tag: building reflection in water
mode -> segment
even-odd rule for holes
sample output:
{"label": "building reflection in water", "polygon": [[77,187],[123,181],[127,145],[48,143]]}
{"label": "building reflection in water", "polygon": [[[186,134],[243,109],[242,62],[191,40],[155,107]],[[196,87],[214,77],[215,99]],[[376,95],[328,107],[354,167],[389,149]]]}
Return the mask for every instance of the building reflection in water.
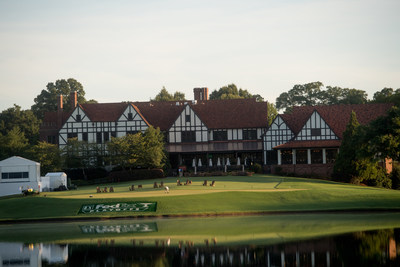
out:
{"label": "building reflection in water", "polygon": [[8,243],[0,242],[0,266],[10,266],[14,267],[18,266],[22,266],[41,267],[43,262],[51,265],[56,264],[64,264],[68,262],[68,245],[50,244],[28,244],[28,245],[20,243]]}
{"label": "building reflection in water", "polygon": [[311,240],[268,245],[262,244],[241,244],[233,245],[219,244],[217,238],[211,237],[198,244],[189,240],[172,240],[168,238],[149,239],[145,236],[141,238],[137,236],[124,245],[118,244],[117,239],[95,236],[92,244],[70,244],[66,245],[54,244],[44,244],[26,245],[18,243],[0,243],[0,266],[153,266],[304,266],[308,267],[321,266],[400,266],[399,251],[400,231],[394,229],[365,232],[360,232]]}

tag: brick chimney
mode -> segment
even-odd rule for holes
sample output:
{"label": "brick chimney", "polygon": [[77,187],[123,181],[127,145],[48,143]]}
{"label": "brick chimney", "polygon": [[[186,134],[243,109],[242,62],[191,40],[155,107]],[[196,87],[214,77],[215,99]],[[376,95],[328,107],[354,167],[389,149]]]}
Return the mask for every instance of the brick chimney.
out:
{"label": "brick chimney", "polygon": [[57,128],[61,128],[62,124],[63,110],[63,95],[59,95],[57,98]]}
{"label": "brick chimney", "polygon": [[194,88],[194,100],[198,101],[207,100],[208,100],[208,89],[207,87],[204,87],[200,88]]}
{"label": "brick chimney", "polygon": [[78,92],[74,91],[70,93],[70,97],[71,111],[77,106],[77,93]]}

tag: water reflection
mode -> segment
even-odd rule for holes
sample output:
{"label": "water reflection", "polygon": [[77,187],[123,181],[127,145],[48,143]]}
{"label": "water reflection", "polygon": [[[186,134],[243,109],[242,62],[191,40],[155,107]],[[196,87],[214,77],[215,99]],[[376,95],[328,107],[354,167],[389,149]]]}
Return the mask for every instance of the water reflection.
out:
{"label": "water reflection", "polygon": [[[398,214],[362,215],[345,214],[332,216],[326,215],[296,215],[211,218],[200,218],[105,221],[72,223],[0,225],[0,266],[217,266],[400,266],[400,222]],[[392,224],[392,228],[380,229]],[[362,231],[366,229],[379,229],[371,231]]]}
{"label": "water reflection", "polygon": [[[317,239],[270,245],[245,245],[219,246],[217,242],[204,242],[208,245],[197,246],[191,241],[180,241],[177,246],[170,246],[167,240],[151,240],[131,239],[130,245],[116,245],[114,239],[97,239],[97,244],[44,244],[0,243],[0,266],[400,266],[399,251],[400,231],[396,228],[376,231],[360,232]],[[150,246],[150,240],[154,245]]]}
{"label": "water reflection", "polygon": [[68,245],[48,244],[30,244],[28,245],[20,243],[6,243],[0,242],[0,266],[26,266],[39,267],[43,265],[42,263],[44,262],[51,265],[57,264],[64,264],[68,263],[69,255]]}

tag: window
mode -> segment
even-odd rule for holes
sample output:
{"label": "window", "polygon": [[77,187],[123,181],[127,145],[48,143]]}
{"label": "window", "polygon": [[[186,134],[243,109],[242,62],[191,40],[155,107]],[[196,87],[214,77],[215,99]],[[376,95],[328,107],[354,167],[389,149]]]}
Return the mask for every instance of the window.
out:
{"label": "window", "polygon": [[85,132],[83,133],[82,134],[82,140],[87,142],[88,140],[88,134],[89,133]]}
{"label": "window", "polygon": [[108,142],[109,140],[109,132],[104,132],[103,137],[104,135],[104,142]]}
{"label": "window", "polygon": [[68,139],[75,138],[79,137],[78,136],[78,134],[76,133],[68,133],[67,136]]}
{"label": "window", "polygon": [[77,115],[76,116],[76,120],[77,122],[81,122],[82,118],[81,120],[81,115],[79,114]]}
{"label": "window", "polygon": [[114,131],[111,132],[111,137],[112,137],[116,138],[117,136],[116,132]]}
{"label": "window", "polygon": [[292,150],[282,150],[281,152],[281,156],[282,164],[292,164],[292,159],[293,161],[292,154]]}
{"label": "window", "polygon": [[321,136],[321,129],[319,128],[315,129],[311,129],[311,136]]}
{"label": "window", "polygon": [[214,141],[226,141],[228,139],[227,136],[227,131],[214,131],[213,134]]}
{"label": "window", "polygon": [[243,130],[243,140],[257,140],[257,130],[253,129],[254,130]]}
{"label": "window", "polygon": [[96,140],[98,144],[101,144],[102,142],[102,133],[101,132],[97,132],[96,135]]}
{"label": "window", "polygon": [[326,163],[334,163],[336,159],[338,150],[336,149],[326,149]]}
{"label": "window", "polygon": [[196,140],[195,131],[183,131],[181,132],[182,136],[182,142],[196,142]]}
{"label": "window", "polygon": [[320,149],[315,149],[311,150],[311,163],[316,164],[321,164],[323,163],[322,150]]}
{"label": "window", "polygon": [[56,144],[56,136],[47,136],[47,142],[51,144]]}
{"label": "window", "polygon": [[308,162],[308,154],[307,150],[296,150],[296,164],[307,164]]}
{"label": "window", "polygon": [[191,116],[189,115],[185,115],[185,121],[186,123],[190,123],[191,119]]}
{"label": "window", "polygon": [[128,121],[132,121],[133,119],[133,115],[130,111],[130,113],[128,113]]}
{"label": "window", "polygon": [[24,179],[29,178],[29,173],[27,172],[5,172],[3,173],[2,174],[2,179]]}

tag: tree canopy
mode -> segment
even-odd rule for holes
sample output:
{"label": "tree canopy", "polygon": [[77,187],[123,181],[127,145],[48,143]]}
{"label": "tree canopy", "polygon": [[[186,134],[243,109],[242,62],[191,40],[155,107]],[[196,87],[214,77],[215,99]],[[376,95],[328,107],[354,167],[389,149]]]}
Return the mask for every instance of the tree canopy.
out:
{"label": "tree canopy", "polygon": [[371,157],[378,158],[382,160],[390,158],[396,161],[400,160],[400,107],[393,107],[386,116],[378,118],[369,125],[367,127],[365,131],[365,136],[363,142],[367,147],[364,151]]}
{"label": "tree canopy", "polygon": [[163,87],[153,100],[154,101],[177,101],[186,100],[185,98],[185,94],[181,92],[177,91],[173,94],[170,94],[164,86]]}
{"label": "tree canopy", "polygon": [[386,88],[386,87],[379,91],[374,94],[372,102],[379,103],[394,103],[395,105],[400,107],[400,89],[399,87],[396,91],[392,88]]}
{"label": "tree canopy", "polygon": [[[58,102],[57,99],[59,95],[63,95],[63,108],[67,111],[71,109],[71,105],[69,99],[70,93],[76,91],[77,93],[78,103],[86,103],[85,92],[82,84],[73,78],[66,79],[68,80],[63,79],[57,80],[55,83],[51,82],[47,83],[46,89],[42,90],[40,94],[33,100],[35,104],[31,106],[31,109],[38,119],[42,119],[45,112],[52,111],[56,111]],[[96,102],[95,100],[91,100],[91,102]]]}
{"label": "tree canopy", "polygon": [[276,108],[279,110],[284,109],[288,111],[294,106],[306,106],[323,105],[346,104],[360,104],[367,103],[367,93],[362,90],[328,86],[327,85],[326,90],[323,89],[324,87],[323,83],[319,82],[313,82],[301,85],[301,84],[296,85],[291,89],[287,92],[281,93],[279,97],[276,100]]}
{"label": "tree canopy", "polygon": [[226,86],[221,87],[219,90],[214,90],[210,95],[210,100],[223,99],[238,99],[251,98],[255,98],[257,99],[255,100],[260,102],[265,100],[258,94],[253,95],[246,89],[238,89],[236,85],[232,83]]}
{"label": "tree canopy", "polygon": [[23,133],[18,126],[15,126],[4,135],[0,133],[0,160],[13,156],[25,156],[26,152],[29,147],[28,141]]}
{"label": "tree canopy", "polygon": [[151,126],[143,133],[129,134],[125,136],[117,138],[112,138],[108,145],[110,158],[113,163],[118,163],[124,168],[162,168],[164,163],[165,156],[164,147],[164,138],[159,128],[155,128]]}
{"label": "tree canopy", "polygon": [[37,143],[39,136],[39,132],[40,122],[31,110],[21,110],[20,106],[14,104],[14,107],[9,108],[5,110],[0,113],[0,132],[4,137],[12,130],[17,127],[18,129],[24,136],[27,140],[29,144],[34,145]]}

